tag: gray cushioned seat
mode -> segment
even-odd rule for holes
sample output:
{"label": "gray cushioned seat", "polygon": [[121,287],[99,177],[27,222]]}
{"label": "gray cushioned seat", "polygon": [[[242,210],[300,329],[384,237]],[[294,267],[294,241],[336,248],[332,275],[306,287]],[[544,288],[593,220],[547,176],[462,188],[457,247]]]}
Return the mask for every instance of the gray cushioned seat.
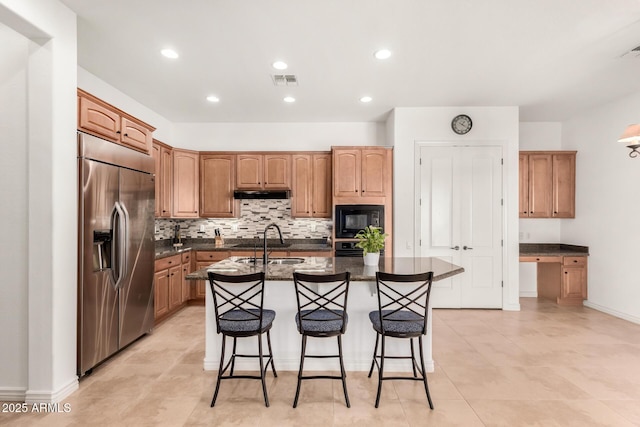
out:
{"label": "gray cushioned seat", "polygon": [[[220,330],[223,332],[245,332],[258,331],[259,320],[254,316],[242,310],[233,310],[224,314],[219,320]],[[274,310],[263,309],[262,326],[259,331],[265,331],[271,326],[276,314]],[[258,309],[248,309],[247,311],[254,313],[256,316],[260,314]]]}
{"label": "gray cushioned seat", "polygon": [[[333,312],[328,310],[318,310],[307,316],[305,316],[313,310],[301,310],[302,315],[304,318],[302,324],[306,332],[316,332],[323,333],[338,332],[343,328],[342,319],[338,317],[341,316],[343,312],[342,310],[334,310]],[[295,321],[299,332],[302,332],[300,326],[300,319],[298,314],[296,314]],[[345,314],[345,322],[348,322],[348,314]]]}
{"label": "gray cushioned seat", "polygon": [[[421,335],[424,325],[424,318],[410,311],[400,310],[384,320],[385,335],[400,334],[410,334]],[[370,311],[369,316],[372,323],[373,327],[378,333],[382,333],[379,311]],[[383,317],[392,312],[392,310],[382,310]]]}

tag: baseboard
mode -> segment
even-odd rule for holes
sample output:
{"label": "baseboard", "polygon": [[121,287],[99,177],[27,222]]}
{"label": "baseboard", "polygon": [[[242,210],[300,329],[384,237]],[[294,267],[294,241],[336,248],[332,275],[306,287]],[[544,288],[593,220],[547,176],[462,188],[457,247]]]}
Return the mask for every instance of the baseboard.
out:
{"label": "baseboard", "polygon": [[0,388],[0,401],[9,402],[24,402],[26,393],[26,388],[10,387],[5,388]]}
{"label": "baseboard", "polygon": [[515,304],[507,304],[503,305],[502,310],[507,311],[520,311],[521,309],[519,302]]}
{"label": "baseboard", "polygon": [[57,403],[62,401],[76,390],[79,388],[78,378],[74,376],[74,379],[70,381],[63,387],[56,391],[39,391],[27,390],[24,397],[24,401],[28,404],[35,403]]}
{"label": "baseboard", "polygon": [[520,297],[533,298],[537,298],[538,294],[537,295],[537,290],[533,290],[535,291],[520,291],[519,295]]}
{"label": "baseboard", "polygon": [[584,306],[597,310],[628,321],[633,323],[640,324],[640,317],[628,315],[628,314],[614,310],[609,308],[592,302],[586,299],[583,303]]}

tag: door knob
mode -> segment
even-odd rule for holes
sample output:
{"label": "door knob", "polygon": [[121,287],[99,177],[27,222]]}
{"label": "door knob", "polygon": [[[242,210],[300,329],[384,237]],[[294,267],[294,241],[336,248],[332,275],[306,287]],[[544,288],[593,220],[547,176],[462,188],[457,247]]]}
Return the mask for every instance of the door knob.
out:
{"label": "door knob", "polygon": [[458,250],[461,248],[458,246],[454,246],[456,247],[452,247],[449,249]]}
{"label": "door knob", "polygon": [[464,247],[463,245],[463,250],[471,250],[474,248],[470,247],[469,247],[465,245]]}

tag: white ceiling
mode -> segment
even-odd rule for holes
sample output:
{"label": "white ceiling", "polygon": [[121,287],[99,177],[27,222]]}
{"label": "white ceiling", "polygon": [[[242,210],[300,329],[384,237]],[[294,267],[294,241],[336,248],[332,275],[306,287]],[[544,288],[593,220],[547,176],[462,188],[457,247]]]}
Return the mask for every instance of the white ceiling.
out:
{"label": "white ceiling", "polygon": [[[78,14],[78,60],[80,66],[173,122],[292,122],[381,121],[393,107],[462,106],[521,106],[521,121],[560,121],[588,108],[640,90],[640,57],[620,57],[640,44],[640,0],[181,0],[61,0]],[[279,72],[270,67],[276,59],[289,63],[286,73],[297,75],[298,87],[275,87],[270,76]],[[386,61],[375,60],[372,53],[381,46],[391,49],[394,55]],[[169,45],[180,53],[180,59],[170,61],[158,52]],[[204,98],[215,93],[222,101],[213,105]],[[369,105],[358,102],[363,94],[374,97]],[[298,99],[291,105],[281,101],[286,94]]]}

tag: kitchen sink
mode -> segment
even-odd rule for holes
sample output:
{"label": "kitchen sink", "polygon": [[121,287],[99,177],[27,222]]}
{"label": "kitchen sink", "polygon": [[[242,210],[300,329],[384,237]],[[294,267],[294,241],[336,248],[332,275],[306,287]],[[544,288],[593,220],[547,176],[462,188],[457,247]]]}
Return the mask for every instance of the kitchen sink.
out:
{"label": "kitchen sink", "polygon": [[[304,258],[297,258],[294,257],[290,258],[268,258],[268,265],[293,265],[300,264],[304,262]],[[251,257],[244,258],[239,258],[234,261],[243,264],[254,264],[254,259]],[[256,261],[256,264],[262,264],[263,260],[259,257]]]}

